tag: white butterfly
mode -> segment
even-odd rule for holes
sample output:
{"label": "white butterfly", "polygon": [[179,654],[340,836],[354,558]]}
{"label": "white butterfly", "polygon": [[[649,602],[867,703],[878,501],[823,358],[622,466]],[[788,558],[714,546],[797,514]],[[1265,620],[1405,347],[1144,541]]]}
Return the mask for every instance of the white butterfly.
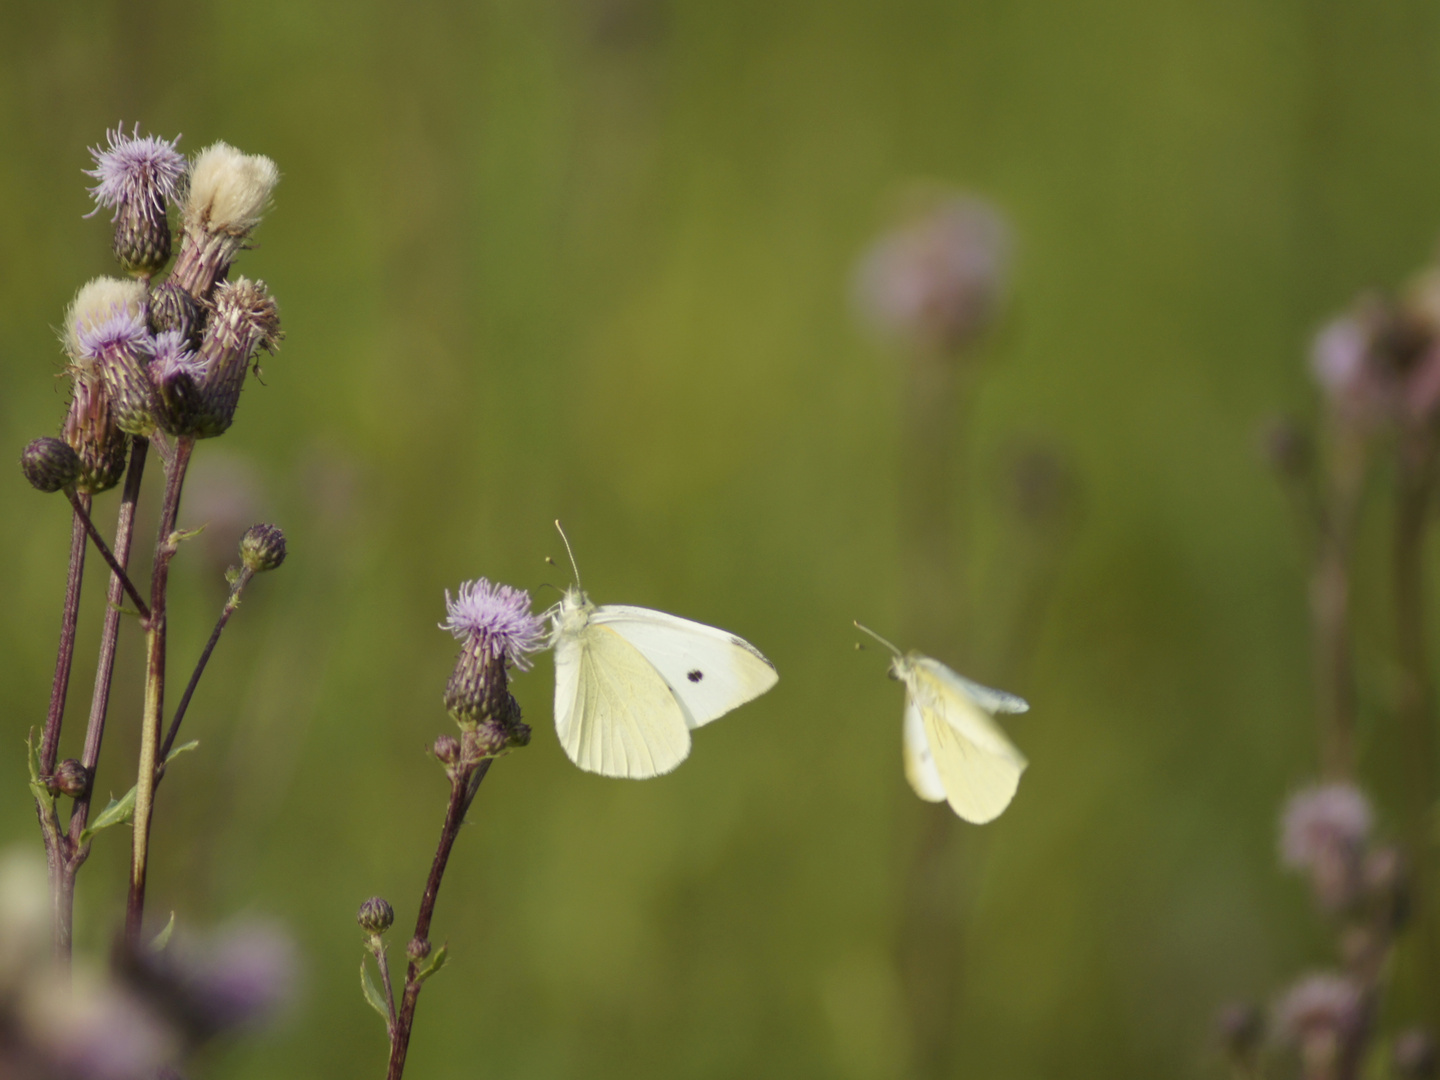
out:
{"label": "white butterfly", "polygon": [[895,654],[890,670],[906,687],[903,735],[905,776],[921,799],[933,802],[947,801],[954,812],[964,820],[981,825],[998,817],[1011,802],[1028,762],[991,717],[997,713],[1022,713],[1028,711],[1028,703],[1019,697],[969,681],[935,659],[915,652],[902,655],[896,647],[856,622],[856,626],[885,644]]}
{"label": "white butterfly", "polygon": [[550,612],[556,678],[555,715],[557,734],[570,759],[582,769],[612,777],[643,779],[670,772],[689,755],[692,731],[768,691],[779,680],[772,664],[748,642],[723,630],[650,609],[617,605],[596,606],[580,588],[577,568],[576,583]]}

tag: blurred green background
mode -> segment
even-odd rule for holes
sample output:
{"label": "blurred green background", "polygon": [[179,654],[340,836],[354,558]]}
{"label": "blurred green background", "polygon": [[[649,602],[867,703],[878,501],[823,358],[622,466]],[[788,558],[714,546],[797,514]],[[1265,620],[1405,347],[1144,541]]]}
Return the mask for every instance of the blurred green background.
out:
{"label": "blurred green background", "polygon": [[[9,3],[0,8],[0,446],[54,431],[65,402],[54,329],[77,286],[113,268],[105,217],[85,221],[87,150],[121,119],[198,149],[219,138],[277,160],[285,179],[240,271],[270,282],[289,335],[224,440],[202,444],[181,524],[215,523],[172,573],[172,668],[188,672],[224,596],[220,572],[243,525],[203,495],[249,484],[252,516],[286,528],[291,559],[249,591],[186,720],[201,749],[175,768],[159,799],[151,906],[199,927],[243,912],[277,916],[301,939],[306,988],[276,1033],[214,1050],[197,1073],[217,1077],[380,1075],[385,1037],[357,988],[357,903],[380,892],[410,926],[443,811],[444,781],[425,748],[449,724],[439,699],[456,647],[438,628],[445,590],[482,573],[554,600],[555,517],[565,520],[593,598],[658,607],[734,629],[766,651],[783,677],[774,692],[699,734],[689,763],[650,783],[608,782],[573,769],[552,736],[548,657],[514,684],[537,738],[491,771],[446,879],[434,927],[453,959],[422,997],[409,1071],[418,1077],[907,1077],[908,1034],[891,955],[903,870],[923,813],[899,770],[900,694],[875,651],[855,654],[851,618],[895,630],[901,611],[897,496],[901,365],[854,323],[851,273],[903,184],[921,177],[985,194],[1009,214],[1018,240],[1015,283],[967,438],[976,464],[969,511],[981,536],[972,655],[942,657],[979,680],[993,680],[1017,545],[1005,478],[1018,446],[1059,447],[1084,504],[1030,661],[1003,677],[1034,706],[1009,728],[1033,764],[1006,816],[966,838],[961,1071],[975,1077],[1219,1075],[1208,1022],[1222,999],[1270,996],[1297,971],[1329,959],[1302,885],[1274,867],[1274,820],[1285,794],[1315,771],[1304,562],[1285,504],[1256,454],[1256,425],[1272,411],[1315,409],[1303,357],[1313,327],[1365,284],[1396,284],[1430,255],[1440,222],[1440,11],[1432,4],[1065,0],[356,2]],[[0,840],[38,843],[20,751],[48,696],[70,521],[13,473],[1,486]],[[127,842],[105,835],[80,880],[80,946],[103,953],[122,910]],[[129,786],[140,700],[138,631],[125,633],[101,789]],[[79,745],[104,585],[92,558],[64,751]],[[1385,819],[1393,750],[1372,730],[1364,765]]]}

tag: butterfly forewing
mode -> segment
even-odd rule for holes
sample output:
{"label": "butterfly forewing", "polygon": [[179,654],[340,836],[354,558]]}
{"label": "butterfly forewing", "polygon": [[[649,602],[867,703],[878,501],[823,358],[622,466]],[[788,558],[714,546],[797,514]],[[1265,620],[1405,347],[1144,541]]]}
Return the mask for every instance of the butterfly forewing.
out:
{"label": "butterfly forewing", "polygon": [[606,605],[597,609],[590,624],[615,632],[641,653],[670,689],[684,714],[687,727],[700,727],[766,692],[779,679],[772,665],[752,645],[724,630],[651,609],[620,605]]}
{"label": "butterfly forewing", "polygon": [[684,714],[665,681],[640,651],[614,630],[593,620],[577,634],[560,636],[556,644],[556,731],[568,755],[580,768],[611,777],[642,779],[670,772],[689,754],[690,739]]}

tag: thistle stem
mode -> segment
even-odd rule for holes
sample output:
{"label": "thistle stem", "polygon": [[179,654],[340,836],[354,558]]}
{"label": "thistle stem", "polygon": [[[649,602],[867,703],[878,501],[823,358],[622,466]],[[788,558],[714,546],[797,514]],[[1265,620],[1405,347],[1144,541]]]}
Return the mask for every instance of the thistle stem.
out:
{"label": "thistle stem", "polygon": [[1424,991],[1432,1017],[1437,1007],[1437,988],[1434,967],[1440,937],[1432,888],[1435,878],[1431,864],[1431,817],[1436,799],[1436,752],[1432,711],[1432,689],[1427,668],[1424,551],[1435,470],[1435,443],[1427,430],[1403,434],[1400,447],[1399,480],[1393,541],[1393,573],[1396,656],[1399,672],[1396,712],[1405,746],[1408,813],[1407,831],[1411,850],[1417,911],[1417,944],[1422,951],[1421,970],[1426,971]]}
{"label": "thistle stem", "polygon": [[65,490],[74,508],[76,517],[111,570],[113,577],[119,580],[124,591],[136,606],[142,618],[148,621],[150,610],[114,553],[110,549],[93,523],[87,509],[81,502],[81,497],[72,488]]}
{"label": "thistle stem", "polygon": [[73,515],[69,566],[62,618],[61,631],[49,708],[41,742],[40,771],[44,778],[53,775],[57,763],[59,737],[67,696],[75,644],[75,637],[84,567],[87,512],[91,497],[87,494],[72,495]]}
{"label": "thistle stem", "polygon": [[147,665],[140,759],[137,773],[130,889],[127,903],[126,934],[132,946],[139,946],[143,920],[149,840],[161,726],[163,719],[166,648],[166,604],[169,563],[176,550],[175,526],[183,484],[194,444],[194,438],[182,437],[176,439],[173,459],[167,470],[167,485],[161,512],[151,585],[151,615],[147,622]]}
{"label": "thistle stem", "polygon": [[[488,772],[492,759],[486,758],[467,770],[457,772],[451,776],[451,792],[439,842],[426,883],[412,940],[429,944],[428,934],[440,886],[453,845],[480,783]],[[417,978],[421,962],[411,958],[408,964],[401,1005],[392,1036],[387,1080],[400,1080],[403,1074],[418,997],[423,982]]]}
{"label": "thistle stem", "polygon": [[158,754],[158,772],[156,783],[163,777],[167,760],[194,692],[223,631],[230,617],[239,605],[241,594],[256,572],[247,567],[242,567],[235,581],[217,622],[185,689]]}
{"label": "thistle stem", "polygon": [[[87,824],[111,689],[121,613],[120,607],[126,591],[121,578],[112,573],[107,597],[108,603],[103,622],[96,676],[82,757],[89,779],[87,789],[74,800],[70,817],[67,853],[62,872],[59,929],[63,934],[62,948],[68,957],[73,924],[74,895],[77,872],[89,856],[89,844],[80,844],[80,838]],[[127,566],[133,537],[135,516],[148,449],[148,440],[136,436],[132,441],[128,468],[117,519],[114,550],[115,558],[122,568]]]}
{"label": "thistle stem", "polygon": [[[81,505],[77,503],[74,510],[66,589],[62,612],[61,629],[51,695],[41,743],[38,771],[42,784],[55,773],[60,735],[74,653],[76,630],[85,556],[85,530],[81,520]],[[63,914],[63,870],[66,853],[64,839],[53,800],[42,800],[37,794],[36,807],[46,853],[51,889],[53,945],[56,958],[62,960],[68,955],[68,929]],[[89,494],[77,497],[88,504]]]}

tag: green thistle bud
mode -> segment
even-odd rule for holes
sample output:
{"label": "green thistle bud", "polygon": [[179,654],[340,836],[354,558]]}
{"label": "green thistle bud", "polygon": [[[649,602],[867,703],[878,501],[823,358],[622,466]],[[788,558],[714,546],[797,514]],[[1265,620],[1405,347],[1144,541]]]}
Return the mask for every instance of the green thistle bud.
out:
{"label": "green thistle bud", "polygon": [[88,791],[90,783],[90,773],[78,759],[64,759],[57,767],[52,782],[54,789],[73,798],[79,798]]}
{"label": "green thistle bud", "polygon": [[34,440],[22,450],[21,464],[24,474],[33,487],[42,492],[53,493],[76,483],[82,474],[83,467],[79,457],[71,447],[61,439],[50,437],[42,437]]}
{"label": "green thistle bud", "polygon": [[422,961],[431,954],[431,945],[428,940],[416,937],[411,940],[407,947],[407,955],[410,960],[417,962]]}
{"label": "green thistle bud", "polygon": [[251,571],[257,573],[275,569],[284,562],[287,552],[285,538],[282,531],[276,525],[258,524],[249,528],[240,541],[240,554],[245,567]]}
{"label": "green thistle bud", "polygon": [[203,324],[203,313],[192,296],[177,284],[168,280],[155,288],[151,294],[149,306],[149,324],[153,334],[158,335],[167,331],[176,331],[185,345],[192,349],[198,345]]}
{"label": "green thistle bud", "polygon": [[390,929],[394,921],[393,907],[384,899],[377,896],[367,900],[360,906],[357,916],[357,921],[362,929],[373,935],[382,935]]}
{"label": "green thistle bud", "polygon": [[446,765],[453,765],[459,760],[461,749],[460,742],[453,736],[443,734],[438,736],[433,745],[432,751],[437,760]]}

